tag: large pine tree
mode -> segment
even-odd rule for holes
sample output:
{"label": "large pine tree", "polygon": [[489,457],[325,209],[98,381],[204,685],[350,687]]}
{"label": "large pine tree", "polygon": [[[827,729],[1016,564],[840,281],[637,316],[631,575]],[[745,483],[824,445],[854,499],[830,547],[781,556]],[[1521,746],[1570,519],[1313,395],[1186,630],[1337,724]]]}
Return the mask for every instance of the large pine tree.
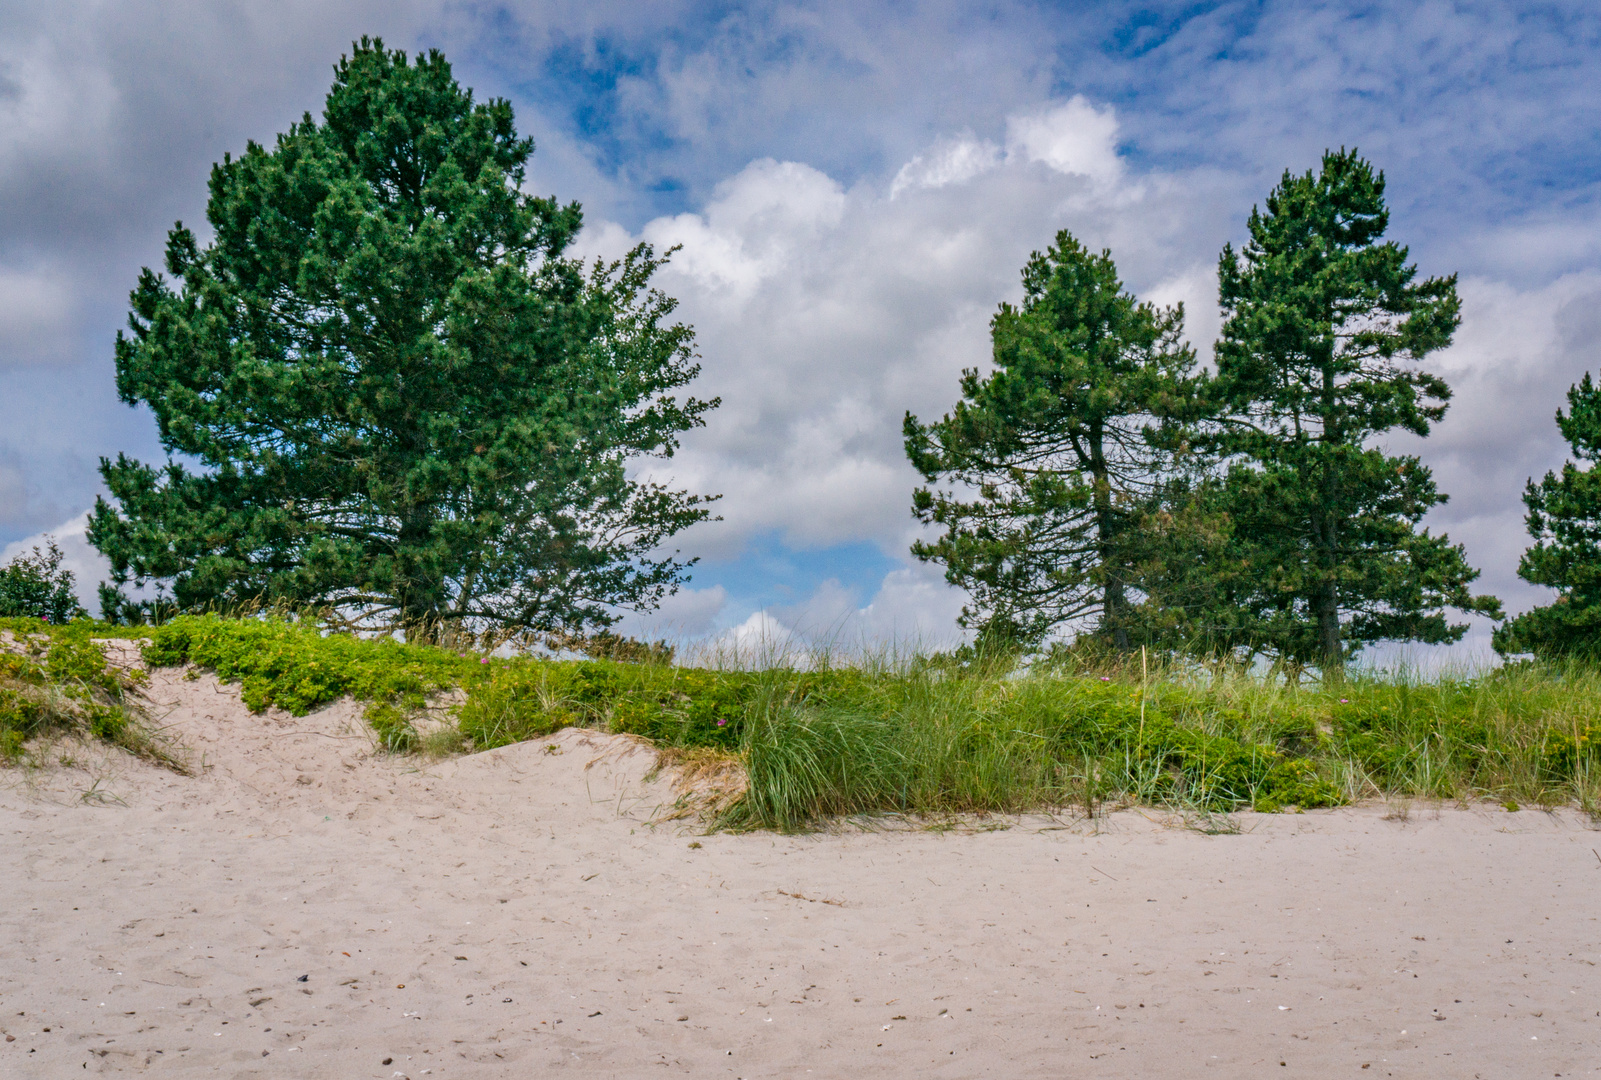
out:
{"label": "large pine tree", "polygon": [[1518,573],[1524,580],[1558,590],[1555,601],[1515,617],[1496,630],[1492,646],[1503,655],[1531,653],[1545,659],[1572,658],[1601,661],[1601,472],[1593,467],[1601,458],[1601,392],[1588,373],[1568,393],[1569,412],[1557,411],[1556,420],[1575,457],[1590,466],[1583,468],[1568,460],[1559,474],[1548,472],[1537,485],[1531,478],[1524,493],[1527,527],[1535,542],[1521,558]]}
{"label": "large pine tree", "polygon": [[116,341],[117,387],[123,400],[152,410],[169,462],[156,467],[122,457],[101,464],[111,500],[98,502],[88,531],[121,582],[160,583],[184,609],[257,600],[330,605],[353,616],[414,631],[450,622],[541,630],[609,624],[616,605],[648,608],[679,583],[685,562],[655,552],[676,531],[707,516],[699,498],[630,479],[626,464],[638,454],[668,455],[711,403],[672,396],[696,374],[690,328],[668,321],[675,303],[648,286],[659,260],[643,245],[620,262],[588,268],[563,253],[581,226],[580,208],[522,192],[532,141],[518,136],[508,102],[475,102],[437,51],[413,59],[365,39],[340,64],[320,122],[307,115],[268,149],[255,144],[212,169],[207,216],[215,236],[204,246],[181,222],[168,236],[165,278],[145,269],[131,298],[130,331]]}
{"label": "large pine tree", "polygon": [[1418,526],[1425,513],[1447,500],[1416,456],[1387,454],[1377,441],[1394,430],[1425,437],[1444,414],[1450,393],[1443,379],[1416,366],[1426,355],[1449,344],[1460,317],[1454,277],[1418,280],[1406,249],[1382,238],[1388,226],[1383,177],[1354,151],[1326,152],[1319,173],[1285,174],[1262,211],[1253,209],[1245,249],[1224,248],[1219,265],[1220,301],[1226,321],[1216,351],[1216,394],[1223,421],[1219,447],[1233,462],[1225,494],[1233,528],[1233,551],[1252,566],[1248,587],[1229,596],[1234,640],[1338,677],[1348,656],[1370,641],[1403,640],[1437,643],[1458,640],[1467,627],[1449,622],[1444,608],[1497,616],[1499,603],[1468,589],[1478,573],[1467,564],[1462,549]]}
{"label": "large pine tree", "polygon": [[1163,421],[1195,396],[1190,389],[1195,353],[1181,342],[1182,311],[1143,304],[1124,289],[1109,252],[1092,253],[1064,230],[1046,252],[1033,254],[1024,268],[1022,304],[1003,303],[992,321],[994,371],[965,370],[955,411],[926,426],[908,413],[904,426],[906,453],[927,482],[949,485],[915,491],[914,515],[945,530],[937,539],[913,544],[916,557],[944,564],[947,579],[971,593],[962,620],[992,644],[1034,644],[1061,625],[1085,619],[1114,646],[1129,647],[1135,602],[1133,575],[1148,546],[1136,525],[1171,472],[1174,449]]}

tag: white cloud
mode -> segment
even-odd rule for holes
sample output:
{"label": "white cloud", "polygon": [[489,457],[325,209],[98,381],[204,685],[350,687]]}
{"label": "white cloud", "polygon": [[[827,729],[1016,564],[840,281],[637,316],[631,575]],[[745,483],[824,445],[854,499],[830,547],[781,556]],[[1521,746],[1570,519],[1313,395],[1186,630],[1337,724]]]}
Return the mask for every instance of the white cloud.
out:
{"label": "white cloud", "polygon": [[915,156],[900,168],[891,185],[889,198],[894,199],[904,191],[915,188],[936,188],[962,183],[997,167],[1002,160],[1000,148],[992,142],[965,138],[938,143],[924,153]]}
{"label": "white cloud", "polygon": [[888,648],[904,654],[952,648],[968,637],[955,623],[967,595],[945,582],[940,567],[911,562],[886,574],[868,604],[858,605],[856,594],[834,579],[824,580],[804,603],[770,612],[799,638],[847,653]]}
{"label": "white cloud", "polygon": [[[753,534],[777,532],[785,543],[804,548],[867,540],[902,558],[915,531],[908,504],[918,479],[905,460],[900,429],[905,412],[936,418],[955,404],[961,370],[986,365],[990,352],[988,324],[999,300],[1016,298],[1023,261],[1067,227],[1092,247],[1109,246],[1132,287],[1192,301],[1208,329],[1210,265],[1226,225],[1217,175],[1200,172],[1178,178],[1148,173],[1135,184],[1104,184],[1123,174],[1115,159],[1115,117],[1077,99],[1016,121],[1017,149],[1008,155],[968,137],[941,140],[906,164],[888,188],[866,181],[846,189],[814,168],[762,159],[722,183],[701,212],[656,219],[638,233],[659,246],[683,244],[658,283],[681,302],[680,315],[696,327],[704,374],[693,392],[724,402],[672,461],[653,465],[651,473],[692,489],[723,494],[721,523],[698,527],[681,542],[709,559],[733,557]],[[605,222],[583,241],[585,254],[617,254],[634,240],[623,228]]]}
{"label": "white cloud", "polygon": [[728,602],[727,592],[720,584],[706,589],[685,588],[666,598],[655,612],[626,612],[614,630],[620,634],[644,640],[686,641],[703,637],[712,631]]}
{"label": "white cloud", "polygon": [[1065,103],[1042,113],[1011,118],[1008,122],[1008,157],[1019,157],[1026,161],[1042,163],[1063,174],[1082,176],[1101,186],[1113,185],[1123,177],[1123,166],[1117,152],[1118,126],[1114,110],[1110,106],[1098,109],[1079,94]]}
{"label": "white cloud", "polygon": [[823,580],[803,602],[751,612],[742,622],[690,646],[688,654],[692,659],[741,665],[781,662],[806,667],[825,655],[837,659],[868,655],[906,656],[951,648],[972,636],[958,629],[955,622],[966,596],[945,583],[939,570],[923,564],[911,564],[886,573],[870,602],[861,606],[854,591],[832,578]]}
{"label": "white cloud", "polygon": [[658,219],[646,226],[642,237],[662,250],[682,244],[674,268],[712,294],[726,293],[738,300],[748,299],[764,280],[779,272],[795,258],[797,251],[840,223],[847,202],[841,186],[817,170],[802,164],[764,159],[752,163],[739,174],[718,186],[705,215],[687,214]]}

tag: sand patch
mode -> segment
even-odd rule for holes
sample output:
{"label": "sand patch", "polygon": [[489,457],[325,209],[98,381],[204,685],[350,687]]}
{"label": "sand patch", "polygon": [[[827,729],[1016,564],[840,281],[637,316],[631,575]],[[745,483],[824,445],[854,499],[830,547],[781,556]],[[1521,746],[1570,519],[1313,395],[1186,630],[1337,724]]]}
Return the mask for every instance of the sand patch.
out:
{"label": "sand patch", "polygon": [[580,730],[439,763],[379,753],[356,705],[340,703],[307,717],[247,713],[230,687],[164,670],[149,685],[151,713],[180,732],[198,767],[188,778],[118,755],[37,775],[0,774],[0,820],[8,871],[0,881],[0,1032],[0,1076],[49,1078],[98,1073],[248,1077],[784,1076],[1055,1077],[1590,1075],[1601,1040],[1601,838],[1578,814],[1380,807],[1301,815],[1238,815],[1239,832],[1209,835],[1171,816],[1125,812],[1094,821],[1022,818],[999,830],[839,829],[822,836],[701,835],[648,744]]}

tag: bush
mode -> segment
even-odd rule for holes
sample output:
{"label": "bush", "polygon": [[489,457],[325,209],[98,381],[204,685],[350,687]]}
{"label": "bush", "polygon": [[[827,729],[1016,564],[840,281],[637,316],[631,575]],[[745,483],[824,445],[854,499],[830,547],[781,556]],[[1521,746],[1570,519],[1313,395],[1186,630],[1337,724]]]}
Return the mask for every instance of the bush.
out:
{"label": "bush", "polygon": [[61,567],[63,556],[53,539],[47,539],[45,550],[35,546],[30,554],[19,555],[0,569],[0,618],[31,618],[54,624],[63,624],[87,614],[76,599],[74,573]]}

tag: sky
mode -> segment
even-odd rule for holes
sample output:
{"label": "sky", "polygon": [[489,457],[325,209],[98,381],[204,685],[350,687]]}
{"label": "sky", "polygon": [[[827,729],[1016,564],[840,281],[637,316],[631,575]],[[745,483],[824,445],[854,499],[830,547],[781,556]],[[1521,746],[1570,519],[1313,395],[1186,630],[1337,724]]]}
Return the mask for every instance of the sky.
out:
{"label": "sky", "polygon": [[[1392,238],[1408,246],[1422,276],[1458,274],[1464,320],[1453,345],[1427,361],[1456,391],[1449,414],[1428,439],[1386,439],[1393,451],[1419,454],[1450,498],[1426,523],[1464,545],[1483,589],[1519,612],[1549,596],[1517,579],[1525,481],[1561,464],[1566,449],[1552,421],[1568,387],[1601,361],[1601,8],[1581,2],[1217,3],[550,3],[59,0],[0,8],[0,557],[54,535],[89,593],[105,570],[81,538],[103,455],[162,459],[150,414],[116,400],[112,345],[141,265],[156,266],[174,220],[202,227],[209,166],[321,109],[336,60],[364,33],[409,50],[441,48],[478,97],[506,97],[536,146],[527,188],[584,205],[580,254],[612,257],[638,241],[682,246],[658,280],[696,331],[702,374],[693,391],[724,403],[653,475],[721,498],[721,519],[681,533],[675,546],[700,560],[688,585],[653,615],[626,621],[631,633],[947,643],[963,597],[910,555],[912,473],[900,445],[901,416],[938,417],[954,405],[961,369],[987,365],[989,316],[1020,293],[1019,269],[1061,229],[1112,253],[1129,288],[1146,300],[1186,305],[1188,335],[1204,359],[1217,332],[1215,261],[1285,170],[1314,169],[1324,148],[1356,146],[1387,176]],[[1461,649],[1484,651],[1489,624],[1478,623]]]}

